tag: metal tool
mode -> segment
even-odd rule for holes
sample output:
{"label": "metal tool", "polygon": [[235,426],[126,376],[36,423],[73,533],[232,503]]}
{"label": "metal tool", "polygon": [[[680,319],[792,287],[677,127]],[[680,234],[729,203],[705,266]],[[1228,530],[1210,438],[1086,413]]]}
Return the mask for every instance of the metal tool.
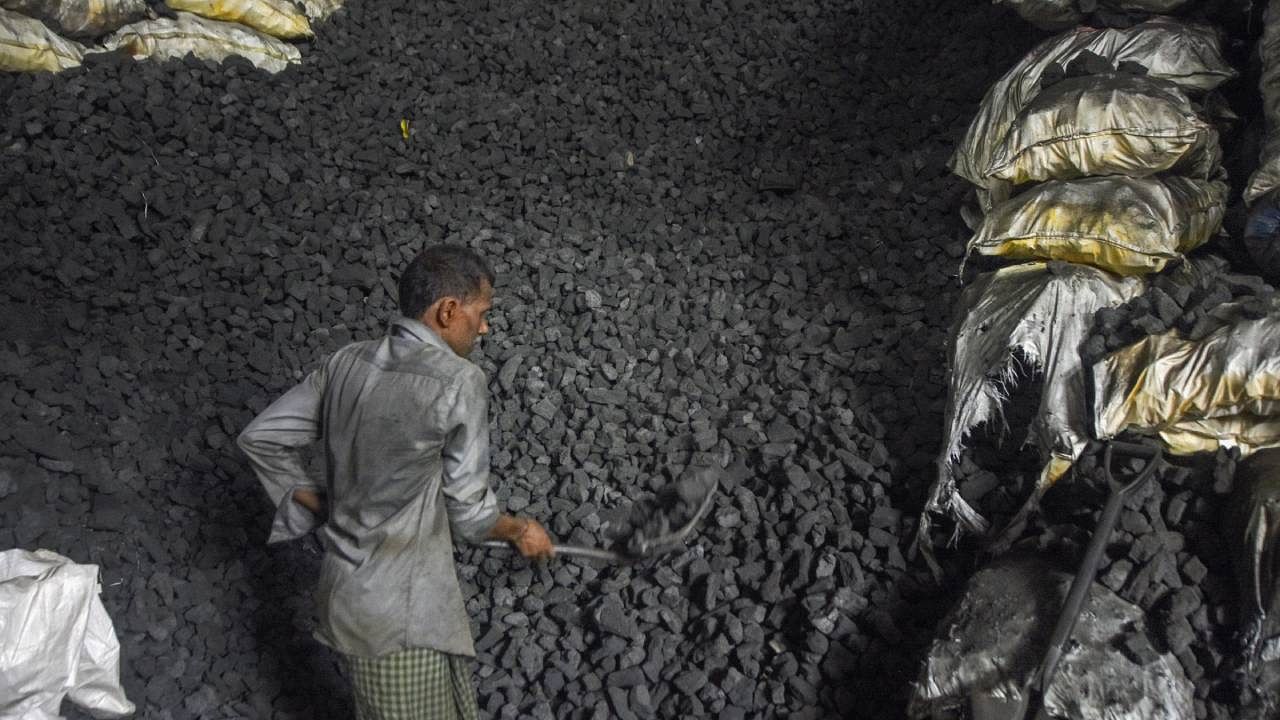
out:
{"label": "metal tool", "polygon": [[[554,554],[572,557],[580,557],[618,563],[636,562],[673,551],[683,546],[685,540],[710,509],[718,485],[717,481],[708,484],[706,492],[695,512],[684,525],[670,533],[653,538],[647,538],[638,543],[637,551],[633,553],[594,547],[563,544],[552,544]],[[497,540],[489,540],[479,544],[486,549],[514,549],[510,543]]]}
{"label": "metal tool", "polygon": [[[1048,720],[1049,716],[1044,706],[1045,694],[1067,649],[1072,633],[1085,605],[1101,559],[1126,499],[1147,482],[1163,462],[1163,450],[1159,448],[1111,440],[1104,449],[1103,467],[1110,493],[1071,586],[1041,662],[1030,675],[1016,698],[993,698],[989,696],[974,696],[971,700],[971,711],[975,720]],[[1117,481],[1112,472],[1112,456],[1116,451],[1128,456],[1147,459],[1144,467],[1131,481],[1124,483]]]}

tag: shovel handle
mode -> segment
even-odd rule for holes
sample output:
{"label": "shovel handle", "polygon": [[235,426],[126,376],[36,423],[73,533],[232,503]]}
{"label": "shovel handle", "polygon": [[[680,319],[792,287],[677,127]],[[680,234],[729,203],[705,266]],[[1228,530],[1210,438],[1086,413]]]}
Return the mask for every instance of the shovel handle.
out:
{"label": "shovel handle", "polygon": [[[581,557],[612,562],[627,562],[632,559],[618,552],[599,548],[570,545],[554,544],[552,548],[555,554],[571,557]],[[486,549],[499,549],[514,550],[513,546],[504,541],[494,540],[480,542],[480,546]]]}
{"label": "shovel handle", "polygon": [[[1127,497],[1151,478],[1162,461],[1162,448],[1110,441],[1105,448],[1103,465],[1111,491],[1091,538],[1082,562],[1073,580],[1058,620],[1051,635],[1047,649],[1038,672],[1032,675],[1029,698],[1031,704],[1028,715],[1034,718],[1045,718],[1044,698],[1092,587],[1100,561]],[[1122,485],[1115,481],[1110,469],[1113,451],[1146,459],[1146,464],[1134,479]]]}

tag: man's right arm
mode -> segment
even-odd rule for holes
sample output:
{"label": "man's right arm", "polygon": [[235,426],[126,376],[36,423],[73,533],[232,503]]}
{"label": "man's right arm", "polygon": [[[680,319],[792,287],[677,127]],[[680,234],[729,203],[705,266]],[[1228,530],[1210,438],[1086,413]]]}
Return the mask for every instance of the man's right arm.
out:
{"label": "man's right arm", "polygon": [[315,529],[324,513],[323,500],[318,483],[308,477],[299,454],[300,448],[316,440],[320,435],[320,405],[326,379],[323,365],[261,412],[237,438],[237,444],[245,454],[259,479],[277,509],[268,541],[273,543],[297,538]]}

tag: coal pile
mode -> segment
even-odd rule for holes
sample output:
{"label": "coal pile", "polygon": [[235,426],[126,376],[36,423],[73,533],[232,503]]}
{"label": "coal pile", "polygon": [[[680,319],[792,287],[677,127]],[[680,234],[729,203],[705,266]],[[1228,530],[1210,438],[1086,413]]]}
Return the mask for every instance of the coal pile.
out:
{"label": "coal pile", "polygon": [[1084,50],[1066,64],[1054,63],[1049,65],[1041,77],[1041,87],[1046,88],[1068,79],[1108,74],[1113,72],[1144,76],[1148,74],[1148,69],[1140,63],[1130,60],[1124,60],[1114,65],[1105,58],[1091,51]]}
{"label": "coal pile", "polygon": [[1118,307],[1100,309],[1095,316],[1093,333],[1080,350],[1086,367],[1092,365],[1110,353],[1130,345],[1150,335],[1158,335],[1174,329],[1189,340],[1198,341],[1218,329],[1244,319],[1258,319],[1274,312],[1276,305],[1276,289],[1257,276],[1231,272],[1224,260],[1210,254],[1175,265],[1152,277],[1145,293]]}
{"label": "coal pile", "polygon": [[494,481],[509,510],[542,519],[559,541],[605,546],[610,519],[696,465],[724,469],[714,506],[683,552],[628,567],[558,562],[532,567],[506,554],[467,550],[459,555],[478,647],[477,688],[485,717],[901,717],[920,656],[950,599],[905,553],[936,453],[943,409],[945,338],[957,289],[952,277],[967,235],[956,211],[968,189],[944,165],[986,87],[1036,40],[1008,14],[982,4],[886,3],[377,3],[354,0],[303,46],[303,63],[272,77],[239,60],[138,63],[108,54],[59,75],[0,76],[0,213],[6,233],[0,338],[0,547],[47,548],[102,567],[103,598],[123,644],[125,688],[147,718],[349,717],[351,704],[335,658],[312,639],[316,544],[264,547],[270,507],[231,440],[258,411],[344,342],[380,335],[394,312],[394,273],[427,242],[467,242],[489,257],[500,277],[492,331],[475,358],[491,378]]}

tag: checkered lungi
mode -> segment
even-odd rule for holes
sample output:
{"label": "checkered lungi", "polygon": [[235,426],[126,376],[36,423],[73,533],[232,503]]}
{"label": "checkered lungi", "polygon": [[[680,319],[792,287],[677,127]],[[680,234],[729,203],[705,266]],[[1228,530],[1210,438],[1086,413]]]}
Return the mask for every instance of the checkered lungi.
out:
{"label": "checkered lungi", "polygon": [[478,720],[478,709],[472,678],[471,659],[424,648],[416,648],[390,654],[375,659],[344,656],[351,679],[358,720]]}

